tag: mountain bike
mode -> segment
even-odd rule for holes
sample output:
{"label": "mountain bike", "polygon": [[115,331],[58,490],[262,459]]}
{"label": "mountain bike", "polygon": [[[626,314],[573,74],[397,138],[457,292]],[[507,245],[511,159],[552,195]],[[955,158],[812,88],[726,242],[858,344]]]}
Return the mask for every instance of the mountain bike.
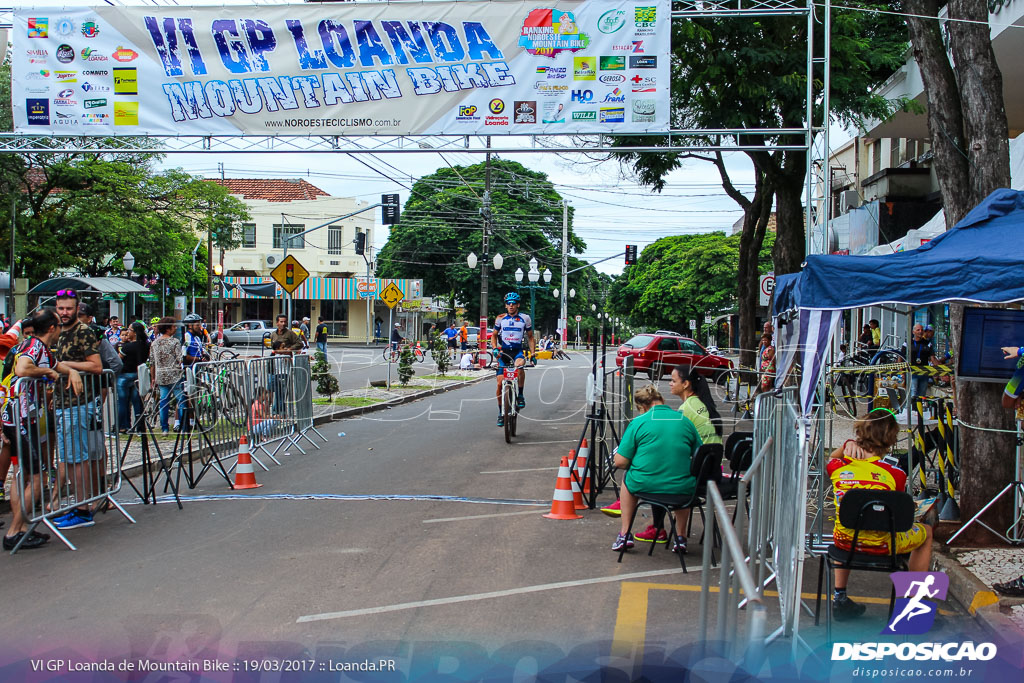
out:
{"label": "mountain bike", "polygon": [[394,363],[398,362],[403,351],[408,347],[412,352],[415,360],[420,363],[424,362],[425,354],[422,348],[418,345],[414,346],[407,342],[400,345],[397,349],[390,346],[383,348],[383,358],[387,361]]}
{"label": "mountain bike", "polygon": [[518,391],[518,379],[520,368],[516,367],[504,367],[501,388],[501,408],[504,419],[504,435],[506,443],[511,443],[512,437],[516,435],[518,409],[515,404]]}

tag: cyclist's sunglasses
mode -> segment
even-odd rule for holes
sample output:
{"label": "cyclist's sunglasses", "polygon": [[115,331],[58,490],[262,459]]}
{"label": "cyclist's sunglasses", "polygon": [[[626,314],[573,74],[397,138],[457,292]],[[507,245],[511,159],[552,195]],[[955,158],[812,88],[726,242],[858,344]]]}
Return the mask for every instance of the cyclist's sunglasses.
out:
{"label": "cyclist's sunglasses", "polygon": [[56,298],[78,298],[75,290],[71,289],[61,289],[56,292]]}

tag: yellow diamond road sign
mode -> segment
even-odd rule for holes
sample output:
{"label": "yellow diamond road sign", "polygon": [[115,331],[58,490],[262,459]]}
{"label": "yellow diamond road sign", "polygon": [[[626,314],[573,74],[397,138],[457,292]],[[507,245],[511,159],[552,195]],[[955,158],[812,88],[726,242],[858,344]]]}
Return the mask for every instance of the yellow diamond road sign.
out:
{"label": "yellow diamond road sign", "polygon": [[380,294],[379,296],[388,306],[388,307],[393,309],[397,304],[403,300],[404,296],[398,286],[391,282]]}
{"label": "yellow diamond road sign", "polygon": [[289,255],[271,272],[271,277],[279,284],[289,295],[309,277],[309,273],[293,256]]}

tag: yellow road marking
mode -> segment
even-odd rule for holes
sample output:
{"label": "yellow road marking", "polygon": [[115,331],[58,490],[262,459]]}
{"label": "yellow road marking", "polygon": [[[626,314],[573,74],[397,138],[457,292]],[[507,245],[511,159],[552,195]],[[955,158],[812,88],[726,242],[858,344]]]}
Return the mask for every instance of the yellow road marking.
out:
{"label": "yellow road marking", "polygon": [[[620,586],[620,594],[611,650],[612,656],[632,658],[635,662],[641,660],[646,636],[646,625],[648,614],[649,591],[654,590],[668,590],[690,592],[700,592],[702,587],[698,585],[689,585],[636,582],[622,582]],[[970,609],[971,614],[979,607],[999,601],[992,592],[978,592]],[[889,605],[889,599],[863,596],[850,596],[857,601],[868,604]],[[817,598],[817,593],[802,593],[800,598],[812,600]],[[764,597],[778,597],[778,591],[764,591]],[[719,586],[709,586],[709,593],[719,593]],[[939,609],[939,613],[947,616],[955,614],[955,612]],[[988,595],[995,599],[988,602]],[[823,595],[823,599],[829,598]]]}
{"label": "yellow road marking", "polygon": [[973,615],[977,609],[988,605],[998,603],[1000,598],[992,591],[977,591],[974,596],[971,603],[968,607],[968,612]]}

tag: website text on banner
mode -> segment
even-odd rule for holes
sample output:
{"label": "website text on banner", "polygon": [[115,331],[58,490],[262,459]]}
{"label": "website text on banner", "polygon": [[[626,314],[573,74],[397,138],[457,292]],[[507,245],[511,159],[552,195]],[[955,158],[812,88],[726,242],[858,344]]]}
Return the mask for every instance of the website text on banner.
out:
{"label": "website text on banner", "polygon": [[13,99],[16,132],[25,134],[108,135],[174,135],[291,134],[346,135],[643,133],[668,131],[670,27],[670,5],[666,0],[624,2],[613,0],[565,0],[557,9],[519,2],[397,3],[239,7],[119,7],[17,9],[14,16]]}

